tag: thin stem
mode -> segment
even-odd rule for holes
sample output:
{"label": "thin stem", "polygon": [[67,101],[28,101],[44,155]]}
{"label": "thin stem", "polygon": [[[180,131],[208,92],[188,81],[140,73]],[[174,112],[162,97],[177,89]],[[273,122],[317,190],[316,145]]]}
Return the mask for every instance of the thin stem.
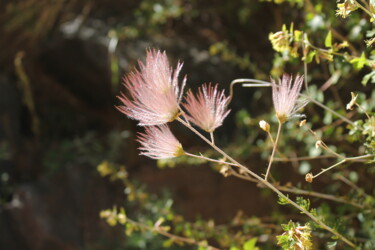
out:
{"label": "thin stem", "polygon": [[325,150],[332,154],[338,158],[345,159],[346,157],[341,155],[337,153],[331,149],[321,140],[320,139],[321,144],[319,146]]}
{"label": "thin stem", "polygon": [[188,156],[196,158],[201,159],[208,161],[217,163],[222,164],[233,166],[239,167],[237,166],[239,165],[232,163],[221,160],[218,160],[203,156],[204,155],[197,155],[189,153],[185,151],[184,154]]}
{"label": "thin stem", "polygon": [[196,239],[188,238],[172,234],[168,232],[157,226],[154,226],[154,227],[135,221],[131,219],[127,218],[127,222],[137,226],[159,234],[167,237],[174,240],[174,241],[183,242],[188,244],[200,246],[205,247],[208,249],[215,250],[220,250],[220,249],[206,244],[206,243],[201,242],[194,240]]}
{"label": "thin stem", "polygon": [[367,158],[374,157],[375,155],[369,154],[367,155],[365,155],[353,157],[349,157],[345,158],[339,162],[333,165],[328,168],[324,169],[322,169],[322,171],[317,174],[313,176],[312,177],[312,178],[316,178],[317,177],[325,172],[326,172],[346,162],[353,161],[355,161]]}
{"label": "thin stem", "polygon": [[324,169],[322,169],[322,171],[317,174],[312,176],[312,178],[315,178],[324,173],[327,171],[328,171],[346,162],[348,160],[344,159],[339,162],[333,165],[328,168]]}
{"label": "thin stem", "polygon": [[275,143],[270,132],[271,131],[267,131],[267,133],[270,139],[273,146],[275,145]]}
{"label": "thin stem", "polygon": [[214,137],[213,132],[210,132],[210,136],[212,144],[215,144],[214,139]]}
{"label": "thin stem", "polygon": [[308,156],[299,157],[289,158],[274,158],[274,161],[282,162],[299,161],[316,160],[330,158],[336,158],[335,156],[329,155],[323,155],[319,156],[312,157]]}
{"label": "thin stem", "polygon": [[176,119],[192,131],[219,153],[236,165],[241,169],[249,174],[256,179],[261,183],[269,188],[274,192],[280,197],[286,200],[293,206],[309,217],[318,224],[320,225],[320,227],[330,232],[348,245],[354,248],[357,248],[355,244],[350,241],[345,237],[333,229],[317,218],[311,213],[293,201],[288,197],[278,190],[277,188],[267,181],[235,160],[218,147],[210,142],[208,139],[201,134],[189,124],[188,124],[180,118]]}
{"label": "thin stem", "polygon": [[304,80],[305,88],[308,96],[309,95],[310,95],[308,87],[307,76],[308,72],[307,71],[307,64],[306,60],[307,56],[307,51],[305,43],[302,44],[303,50],[303,52],[305,60],[303,60],[304,64]]}
{"label": "thin stem", "polygon": [[[349,200],[345,199],[346,198],[337,197],[333,195],[326,194],[312,191],[308,191],[300,189],[295,187],[291,187],[278,185],[274,183],[275,187],[276,187],[280,190],[285,192],[292,193],[300,195],[303,195],[315,197],[328,200],[335,201],[335,202],[348,204],[362,209],[366,207],[365,206]],[[232,173],[233,177],[234,176],[241,179],[253,182],[259,182],[254,179],[250,177],[244,176],[234,171]]]}
{"label": "thin stem", "polygon": [[315,104],[320,107],[330,112],[346,122],[354,126],[355,126],[354,122],[353,122],[342,115],[333,110],[332,109],[317,101],[311,97],[303,94],[300,94],[300,96],[307,98],[307,99]]}
{"label": "thin stem", "polygon": [[252,83],[258,83],[253,85],[258,85],[252,87],[261,87],[268,86],[268,83],[270,87],[271,85],[271,83],[265,81],[253,79],[234,79],[230,84],[230,92],[229,97],[227,103],[227,105],[232,101],[233,97],[233,88],[235,84],[240,83],[247,83],[245,82]]}
{"label": "thin stem", "polygon": [[364,191],[351,181],[341,174],[338,174],[336,178],[340,180],[347,185],[354,189],[360,194],[366,197],[370,195],[367,195]]}
{"label": "thin stem", "polygon": [[350,201],[344,198],[337,197],[333,195],[326,194],[312,191],[308,191],[300,189],[294,187],[294,188],[285,187],[281,186],[277,186],[277,187],[279,190],[300,195],[304,195],[309,196],[320,198],[337,202],[342,203],[349,204],[355,207],[362,209],[366,207],[362,205],[352,201]]}
{"label": "thin stem", "polygon": [[364,112],[368,119],[370,119],[370,116],[369,115],[363,107],[357,103],[355,103],[358,108],[362,111]]}
{"label": "thin stem", "polygon": [[374,15],[367,9],[358,2],[359,1],[354,0],[354,1],[360,9],[361,9],[372,18],[374,18]]}
{"label": "thin stem", "polygon": [[278,125],[278,129],[275,141],[272,152],[267,169],[265,177],[265,181],[267,181],[271,167],[276,150],[280,135],[282,124],[283,123],[279,121]]}
{"label": "thin stem", "polygon": [[365,155],[353,157],[349,157],[345,159],[348,161],[354,161],[367,158],[375,157],[375,154],[369,154]]}
{"label": "thin stem", "polygon": [[[333,52],[329,50],[321,48],[318,47],[308,42],[308,46],[316,50],[330,54],[343,57],[348,61],[350,61],[352,59],[356,59],[360,58],[358,56],[348,55],[343,53],[337,52]],[[366,61],[370,63],[368,64],[374,63],[374,60],[367,59],[369,60]]]}

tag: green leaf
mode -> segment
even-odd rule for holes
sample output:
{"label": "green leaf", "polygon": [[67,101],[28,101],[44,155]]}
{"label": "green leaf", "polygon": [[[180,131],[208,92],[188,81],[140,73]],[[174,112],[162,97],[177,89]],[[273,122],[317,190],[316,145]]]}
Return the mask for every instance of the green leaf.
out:
{"label": "green leaf", "polygon": [[257,238],[253,238],[249,240],[243,245],[243,249],[246,250],[255,250],[255,246],[257,241]]}
{"label": "green leaf", "polygon": [[328,47],[332,47],[332,36],[331,31],[329,31],[325,39],[325,46]]}
{"label": "green leaf", "polygon": [[335,242],[328,242],[327,245],[328,248],[332,248],[336,246],[337,245],[337,241],[333,241]]}
{"label": "green leaf", "polygon": [[316,53],[315,49],[314,51],[310,51],[306,57],[306,63],[311,63],[313,59],[316,54]]}
{"label": "green leaf", "polygon": [[375,71],[373,71],[369,73],[364,76],[361,82],[362,84],[362,85],[366,86],[369,81],[372,83],[375,83]]}
{"label": "green leaf", "polygon": [[164,241],[163,241],[162,245],[164,248],[168,248],[172,246],[174,244],[174,240],[172,239],[168,239]]}
{"label": "green leaf", "polygon": [[302,35],[303,33],[302,32],[298,30],[294,30],[294,41],[297,42],[301,41]]}
{"label": "green leaf", "polygon": [[[287,198],[283,198],[285,197],[279,195],[279,197],[278,204],[282,205],[286,205],[289,204],[289,200]],[[288,195],[285,196],[288,197]]]}
{"label": "green leaf", "polygon": [[353,66],[355,69],[359,70],[361,69],[366,65],[367,61],[366,57],[365,56],[364,51],[361,55],[361,57],[352,59],[350,62]]}

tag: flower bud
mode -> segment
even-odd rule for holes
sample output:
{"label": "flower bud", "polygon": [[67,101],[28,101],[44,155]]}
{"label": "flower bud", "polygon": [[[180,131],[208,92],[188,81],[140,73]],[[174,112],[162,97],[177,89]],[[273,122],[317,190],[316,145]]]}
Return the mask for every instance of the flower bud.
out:
{"label": "flower bud", "polygon": [[259,124],[260,128],[266,132],[269,133],[270,131],[270,126],[266,121],[262,120],[259,122]]}
{"label": "flower bud", "polygon": [[313,179],[313,177],[312,173],[307,173],[309,174],[306,174],[305,178],[306,182],[312,183]]}
{"label": "flower bud", "polygon": [[301,127],[305,125],[306,123],[306,119],[303,120],[299,123],[299,127]]}
{"label": "flower bud", "polygon": [[226,177],[230,176],[231,172],[231,168],[227,165],[222,165],[221,170],[220,168],[220,173],[225,177]]}
{"label": "flower bud", "polygon": [[357,95],[353,92],[351,92],[351,101],[347,104],[346,109],[349,110],[353,110],[353,106],[356,104],[356,100],[358,96],[359,95]]}
{"label": "flower bud", "polygon": [[323,142],[320,140],[318,140],[315,144],[315,146],[317,149],[323,145]]}

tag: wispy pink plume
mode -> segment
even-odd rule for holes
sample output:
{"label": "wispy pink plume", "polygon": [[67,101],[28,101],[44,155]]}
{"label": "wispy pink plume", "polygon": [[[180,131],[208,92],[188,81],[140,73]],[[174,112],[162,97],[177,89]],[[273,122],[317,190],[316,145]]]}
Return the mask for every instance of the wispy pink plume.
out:
{"label": "wispy pink plume", "polygon": [[139,60],[139,70],[135,70],[124,78],[124,85],[127,89],[131,98],[122,93],[119,97],[124,106],[117,106],[118,109],[132,119],[138,120],[140,126],[160,125],[172,121],[178,116],[179,110],[179,106],[186,80],[186,76],[180,86],[178,82],[178,76],[183,64],[179,62],[175,70],[170,67],[166,53],[154,50],[148,50],[145,65]]}
{"label": "wispy pink plume", "polygon": [[298,98],[300,93],[303,82],[304,77],[297,75],[293,83],[292,77],[284,73],[282,80],[278,78],[278,84],[271,78],[272,86],[272,93],[273,101],[277,117],[281,123],[286,121],[300,109],[308,103],[306,102],[298,102]]}
{"label": "wispy pink plume", "polygon": [[141,143],[141,147],[139,149],[141,150],[141,154],[149,157],[153,159],[164,159],[171,158],[183,155],[183,151],[182,146],[172,133],[169,128],[165,123],[164,125],[156,126],[145,127],[145,133],[139,133],[137,141]]}
{"label": "wispy pink plume", "polygon": [[185,99],[186,103],[183,103],[184,108],[190,113],[187,116],[190,121],[199,127],[208,132],[212,132],[218,127],[222,125],[223,121],[229,113],[231,111],[226,109],[226,104],[229,98],[224,95],[224,90],[220,92],[217,89],[218,83],[214,86],[204,84],[200,87],[196,96],[189,90]]}

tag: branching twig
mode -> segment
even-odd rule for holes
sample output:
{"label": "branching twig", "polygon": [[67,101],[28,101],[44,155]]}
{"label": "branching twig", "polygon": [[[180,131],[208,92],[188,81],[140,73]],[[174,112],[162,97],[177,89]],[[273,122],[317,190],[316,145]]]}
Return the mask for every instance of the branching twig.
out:
{"label": "branching twig", "polygon": [[193,127],[180,118],[177,118],[178,121],[188,128],[208,144],[219,153],[227,159],[236,165],[238,168],[252,176],[253,178],[258,180],[262,184],[270,189],[274,192],[281,198],[285,199],[290,204],[309,217],[315,222],[320,225],[321,228],[326,230],[330,232],[348,245],[354,248],[357,248],[355,244],[342,235],[332,228],[327,225],[322,221],[318,218],[313,215],[313,214],[302,207],[281,192],[272,184],[244,166],[235,160],[214,144],[200,133]]}
{"label": "branching twig", "polygon": [[148,230],[152,232],[155,232],[159,234],[167,237],[177,242],[181,242],[193,245],[202,246],[200,247],[205,247],[205,249],[216,250],[220,250],[220,249],[209,245],[205,242],[201,242],[197,241],[194,239],[172,234],[164,230],[159,226],[150,227],[152,226],[150,226],[127,218],[127,223],[130,223],[140,228],[142,228]]}

